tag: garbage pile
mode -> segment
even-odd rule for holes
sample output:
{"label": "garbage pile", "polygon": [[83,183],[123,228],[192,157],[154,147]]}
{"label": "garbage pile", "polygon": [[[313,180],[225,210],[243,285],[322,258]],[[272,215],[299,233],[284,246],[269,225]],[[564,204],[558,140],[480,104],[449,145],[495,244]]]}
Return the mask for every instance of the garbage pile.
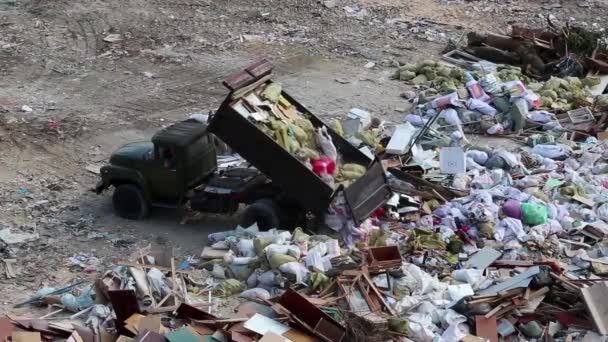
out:
{"label": "garbage pile", "polygon": [[[607,117],[598,107],[598,95],[585,111],[569,111],[588,98],[589,80],[569,76],[536,83],[513,68],[499,69],[480,61],[476,70],[466,70],[429,60],[399,69],[398,77],[417,84],[419,92],[409,96],[416,110],[405,117],[405,123],[394,124],[374,120],[369,112],[354,108],[342,120],[332,123],[332,129],[373,160],[381,159],[392,196],[364,220],[358,223],[343,192],[336,192],[322,222],[315,227],[277,227],[263,231],[256,225],[210,234],[200,256],[176,258],[172,252],[141,249],[91,282],[76,281],[53,288],[44,288],[19,306],[34,304],[50,306],[52,311],[37,319],[13,317],[0,318],[1,334],[17,339],[24,333],[36,340],[198,341],[205,341],[502,341],[515,340],[600,341],[608,332],[608,303],[604,298],[608,292],[608,136],[604,130]],[[276,102],[244,106],[240,113],[250,119],[291,154],[314,141],[318,154],[330,155],[311,134],[325,135],[322,130],[299,135],[294,119],[266,112],[267,120],[258,120],[259,109],[282,106],[280,96]],[[493,146],[468,139],[481,128],[482,133],[514,139],[517,147]],[[243,162],[238,156],[221,157],[221,167],[227,169]],[[70,261],[85,268],[96,260],[85,254],[76,256]],[[223,307],[238,300],[235,310],[227,313]],[[545,106],[545,98],[550,98],[560,106]],[[304,165],[312,160],[299,159]]]}
{"label": "garbage pile", "polygon": [[510,38],[496,34],[471,32],[468,36],[469,45],[462,49],[450,47],[448,52],[441,57],[443,61],[427,60],[399,66],[394,78],[404,81],[417,89],[418,93],[410,91],[403,94],[413,104],[414,110],[406,115],[405,120],[414,126],[421,127],[433,120],[438,120],[441,125],[433,127],[438,130],[456,131],[460,134],[504,135],[517,134],[512,138],[524,142],[532,135],[541,134],[558,137],[564,134],[571,135],[571,140],[582,140],[606,128],[606,102],[608,98],[604,91],[608,82],[608,77],[602,74],[608,71],[603,62],[606,40],[602,33],[588,31],[578,27],[570,27],[559,30],[550,22],[549,30],[533,29],[514,24]]}
{"label": "garbage pile", "polygon": [[592,31],[588,28],[569,23],[561,26],[549,17],[545,28],[530,28],[524,25],[514,24],[511,29],[511,35],[507,36],[491,33],[470,32],[467,37],[469,42],[464,51],[485,60],[497,63],[520,66],[523,71],[529,76],[541,80],[547,80],[550,76],[564,77],[568,76],[583,77],[590,71],[604,73],[608,71],[607,64],[608,41],[604,32],[599,30]]}

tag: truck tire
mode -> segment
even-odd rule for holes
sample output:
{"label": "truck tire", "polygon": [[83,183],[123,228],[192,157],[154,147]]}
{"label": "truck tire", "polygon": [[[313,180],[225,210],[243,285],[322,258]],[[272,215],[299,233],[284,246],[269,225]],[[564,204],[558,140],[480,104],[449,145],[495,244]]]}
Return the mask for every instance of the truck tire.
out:
{"label": "truck tire", "polygon": [[139,220],[145,218],[149,212],[149,205],[139,187],[132,184],[123,184],[116,187],[113,194],[113,205],[115,210],[120,217],[131,220]]}
{"label": "truck tire", "polygon": [[247,207],[241,218],[241,226],[248,227],[257,222],[258,226],[260,230],[266,230],[274,228],[281,229],[280,224],[279,207],[272,199],[265,198],[256,201]]}

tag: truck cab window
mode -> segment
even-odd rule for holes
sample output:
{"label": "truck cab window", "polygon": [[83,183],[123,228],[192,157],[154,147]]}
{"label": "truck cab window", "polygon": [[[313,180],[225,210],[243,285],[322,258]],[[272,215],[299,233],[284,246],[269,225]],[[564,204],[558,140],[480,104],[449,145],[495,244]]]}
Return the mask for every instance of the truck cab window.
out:
{"label": "truck cab window", "polygon": [[176,154],[174,148],[166,147],[165,148],[161,148],[161,159],[163,163],[163,166],[169,169],[174,170],[176,167]]}

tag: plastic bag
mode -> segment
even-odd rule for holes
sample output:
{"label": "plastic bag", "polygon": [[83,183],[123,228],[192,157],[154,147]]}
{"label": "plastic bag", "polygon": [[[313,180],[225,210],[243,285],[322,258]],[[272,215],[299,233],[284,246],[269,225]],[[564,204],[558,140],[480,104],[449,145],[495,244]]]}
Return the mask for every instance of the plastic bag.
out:
{"label": "plastic bag", "polygon": [[465,174],[456,174],[455,176],[454,174],[454,179],[452,185],[453,188],[460,190],[467,190],[468,188],[468,184],[471,180],[470,177]]}
{"label": "plastic bag", "polygon": [[494,182],[490,175],[488,173],[484,173],[472,179],[470,186],[473,189],[486,189],[490,187],[494,184]]}
{"label": "plastic bag", "polygon": [[546,158],[555,159],[567,157],[570,153],[569,149],[568,149],[563,145],[552,145],[540,144],[533,147],[531,151],[533,153],[538,154]]}
{"label": "plastic bag", "polygon": [[477,150],[469,150],[464,154],[468,157],[472,158],[477,164],[481,165],[485,165],[485,164],[488,159],[488,154],[485,152]]}
{"label": "plastic bag", "polygon": [[213,295],[215,296],[228,297],[235,294],[239,293],[244,290],[245,286],[244,284],[235,279],[228,279],[221,282],[217,287],[213,289]]}
{"label": "plastic bag", "polygon": [[493,117],[497,114],[497,110],[493,107],[485,102],[480,100],[471,98],[466,103],[467,108],[471,110],[476,110],[486,115],[489,115]]}
{"label": "plastic bag", "polygon": [[491,73],[489,73],[482,77],[479,81],[479,82],[481,86],[487,93],[494,94],[500,93],[502,85],[495,75]]}
{"label": "plastic bag", "polygon": [[284,254],[275,253],[268,257],[269,262],[270,266],[272,269],[276,269],[280,267],[282,265],[286,263],[293,262],[297,262],[297,259],[292,256]]}
{"label": "plastic bag", "polygon": [[486,131],[487,134],[494,135],[500,135],[504,134],[505,130],[503,125],[499,123],[498,123],[494,125],[493,125],[489,128]]}
{"label": "plastic bag", "polygon": [[147,278],[150,285],[150,289],[155,299],[159,300],[163,298],[168,294],[169,294],[171,290],[165,281],[166,278],[162,272],[156,268],[151,268],[147,273]]}
{"label": "plastic bag", "polygon": [[412,264],[407,264],[402,266],[403,273],[410,275],[415,281],[415,288],[412,289],[412,294],[419,295],[426,294],[434,290],[437,282],[438,282],[436,278],[434,278],[417,266]]}
{"label": "plastic bag", "polygon": [[259,286],[268,289],[276,286],[281,288],[285,287],[286,279],[282,276],[280,272],[276,270],[267,271],[259,274],[257,279]]}
{"label": "plastic bag", "polygon": [[485,168],[484,166],[480,165],[477,163],[471,158],[467,157],[466,160],[466,169],[467,171],[474,170],[484,170]]}
{"label": "plastic bag", "polygon": [[297,259],[300,257],[301,253],[299,247],[295,245],[286,245],[274,244],[270,244],[263,250],[265,251],[268,258],[272,257],[272,255],[277,254],[284,254],[289,255]]}
{"label": "plastic bag", "polygon": [[303,265],[298,262],[294,262],[290,262],[280,265],[278,269],[282,272],[292,274],[296,276],[296,283],[306,283],[311,272]]}
{"label": "plastic bag", "polygon": [[282,85],[279,83],[271,83],[262,91],[261,96],[262,99],[265,99],[273,103],[277,103],[278,102],[281,95],[282,89]]}
{"label": "plastic bag", "polygon": [[462,122],[459,117],[457,111],[451,108],[447,108],[440,113],[450,125],[460,125],[463,123]]}
{"label": "plastic bag", "polygon": [[61,296],[61,303],[64,307],[70,311],[74,312],[78,312],[82,310],[86,309],[94,305],[94,299],[95,293],[93,287],[89,285],[83,289],[82,293],[78,296],[68,293]]}
{"label": "plastic bag", "polygon": [[256,256],[255,248],[254,245],[254,241],[251,239],[240,239],[237,243],[237,248],[239,252],[239,255],[245,257],[252,257]]}
{"label": "plastic bag", "polygon": [[608,203],[603,203],[596,209],[596,213],[599,219],[608,222]]}
{"label": "plastic bag", "polygon": [[518,240],[523,242],[527,241],[527,235],[523,228],[522,221],[509,217],[506,218],[502,219],[496,227],[495,232],[495,240],[501,242],[505,242],[512,239],[509,238],[514,235]]}
{"label": "plastic bag", "polygon": [[397,311],[400,315],[404,315],[409,311],[413,309],[417,306],[422,303],[422,297],[418,296],[405,296],[397,302],[394,306],[395,311]]}
{"label": "plastic bag", "polygon": [[335,145],[334,145],[331,137],[327,131],[326,125],[321,128],[318,128],[316,134],[317,143],[318,143],[325,156],[329,158],[335,162],[337,159],[337,151]]}
{"label": "plastic bag", "polygon": [[422,126],[428,122],[428,119],[426,118],[421,117],[423,116],[413,114],[409,114],[404,117],[404,122],[408,122],[412,124],[414,126],[418,127]]}
{"label": "plastic bag", "polygon": [[474,292],[470,284],[460,284],[458,285],[452,285],[448,286],[448,293],[452,301],[457,301],[464,297],[470,296],[474,295]]}
{"label": "plastic bag", "polygon": [[484,270],[472,269],[460,269],[452,271],[452,278],[458,281],[467,283],[474,287],[474,285],[478,283],[482,278]]}
{"label": "plastic bag", "polygon": [[208,239],[212,242],[218,242],[224,240],[230,236],[245,237],[249,237],[253,238],[260,233],[259,229],[256,224],[254,224],[248,228],[244,228],[240,226],[233,230],[219,232],[213,233],[208,235]]}
{"label": "plastic bag", "polygon": [[326,257],[324,257],[318,252],[312,252],[303,258],[306,266],[308,269],[312,269],[314,271],[320,272],[324,272],[329,271],[332,267],[330,260]]}
{"label": "plastic bag", "polygon": [[541,123],[547,123],[551,121],[555,120],[555,114],[545,111],[532,111],[527,114],[527,118],[530,120],[534,122]]}
{"label": "plastic bag", "polygon": [[523,222],[528,225],[532,226],[541,225],[546,223],[548,218],[547,207],[543,205],[531,203],[521,203],[522,218]]}
{"label": "plastic bag", "polygon": [[270,294],[266,289],[260,288],[252,288],[246,290],[242,292],[239,296],[241,298],[251,299],[266,300],[270,299],[271,295]]}

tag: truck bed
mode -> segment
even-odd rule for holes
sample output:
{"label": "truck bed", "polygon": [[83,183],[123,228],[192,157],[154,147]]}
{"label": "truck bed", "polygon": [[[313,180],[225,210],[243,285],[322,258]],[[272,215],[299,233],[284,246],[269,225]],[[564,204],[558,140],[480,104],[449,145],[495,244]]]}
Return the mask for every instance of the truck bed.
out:
{"label": "truck bed", "polygon": [[[235,110],[233,106],[238,99],[250,92],[241,90],[248,87],[252,90],[265,84],[272,82],[266,75],[262,76],[246,71],[233,75],[232,79],[246,79],[250,80],[239,87],[234,87],[211,120],[208,129],[269,178],[305,209],[324,214],[333,198],[342,189],[355,221],[359,223],[387,201],[391,194],[382,165],[378,159],[371,160],[329,127],[327,128],[338,151],[345,163],[356,163],[367,167],[367,172],[346,188],[339,187],[335,190],[249,120]],[[314,127],[326,126],[321,120],[305,108],[295,99],[283,91],[281,95],[297,108],[299,112],[306,113]]]}

